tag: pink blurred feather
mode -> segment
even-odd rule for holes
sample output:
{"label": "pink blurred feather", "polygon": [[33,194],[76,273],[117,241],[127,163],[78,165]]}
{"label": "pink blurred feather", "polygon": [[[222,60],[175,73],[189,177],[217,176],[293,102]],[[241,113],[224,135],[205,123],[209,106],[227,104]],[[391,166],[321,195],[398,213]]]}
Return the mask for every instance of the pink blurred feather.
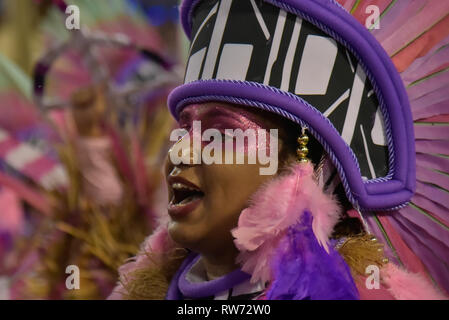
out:
{"label": "pink blurred feather", "polygon": [[425,123],[449,123],[449,114],[437,114],[437,115],[426,118],[423,118],[419,119],[420,122]]}
{"label": "pink blurred feather", "polygon": [[446,158],[433,155],[422,154],[418,154],[416,155],[417,161],[417,165],[426,167],[442,171],[448,173],[449,173],[449,159]]}
{"label": "pink blurred feather", "polygon": [[431,285],[422,275],[408,272],[400,268],[393,264],[389,263],[385,267],[381,269],[381,275],[383,283],[389,288],[388,290],[396,300],[447,300],[447,297],[436,288]]}
{"label": "pink blurred feather", "polygon": [[423,122],[449,122],[449,112],[448,107],[449,103],[449,99],[439,102],[438,103],[432,104],[422,107],[417,110],[413,111],[413,120]]}
{"label": "pink blurred feather", "polygon": [[417,206],[424,210],[430,215],[444,224],[448,226],[449,226],[449,221],[447,215],[447,208],[446,208],[440,204],[425,197],[419,194],[415,194],[413,198],[413,203]]}
{"label": "pink blurred feather", "polygon": [[11,90],[11,91],[0,92],[0,127],[6,130],[11,134],[15,135],[18,131],[30,128],[39,125],[43,127],[40,116],[32,103],[16,92]]}
{"label": "pink blurred feather", "polygon": [[449,11],[449,2],[445,1],[432,1],[432,4],[428,4],[424,1],[420,1],[421,6],[417,5],[414,12],[413,11],[407,12],[408,18],[400,27],[388,36],[385,40],[381,41],[382,45],[389,55],[392,55],[396,53],[402,48],[420,36],[424,31],[428,30],[447,15]]}
{"label": "pink blurred feather", "polygon": [[447,93],[449,86],[447,87],[443,87],[421,96],[421,97],[410,102],[413,117],[415,120],[422,118],[441,114],[449,112],[448,107],[449,98]]}
{"label": "pink blurred feather", "polygon": [[449,176],[432,170],[427,168],[421,167],[417,167],[417,177],[418,181],[429,183],[434,183],[447,190],[449,190]]}
{"label": "pink blurred feather", "polygon": [[[449,84],[449,69],[434,74],[430,76],[426,79],[422,79],[420,82],[410,86],[406,89],[409,96],[410,101],[413,102],[418,99],[428,94],[438,90],[445,92],[448,90]],[[445,63],[445,64],[449,64],[449,54]],[[418,105],[420,102],[418,100]]]}
{"label": "pink blurred feather", "polygon": [[431,51],[423,57],[415,60],[415,62],[401,74],[402,79],[407,86],[411,83],[420,79],[422,79],[437,72],[441,71],[448,67],[449,55],[449,37],[443,40],[445,43],[443,47],[436,46],[433,48],[438,48],[438,51]]}
{"label": "pink blurred feather", "polygon": [[[411,249],[405,242],[396,228],[392,224],[387,214],[379,214],[378,218],[383,227],[384,231],[388,234],[389,241],[390,241],[395,249],[395,252],[402,263],[402,264],[406,266],[408,270],[415,273],[419,273],[427,275],[426,270],[422,262],[416,254]],[[383,242],[386,243],[386,241]]]}
{"label": "pink blurred feather", "polygon": [[445,154],[449,148],[449,141],[438,140],[434,139],[436,140],[416,140],[415,143],[416,150],[417,152],[434,154]]}
{"label": "pink blurred feather", "polygon": [[5,232],[13,234],[17,234],[23,229],[24,225],[24,216],[19,199],[15,192],[10,189],[6,187],[2,186],[0,189],[0,233]]}
{"label": "pink blurred feather", "polygon": [[418,58],[409,66],[405,72],[412,72],[417,70],[422,64],[426,62],[431,58],[439,51],[445,47],[449,44],[449,36],[444,37],[446,38],[441,39],[441,41],[435,44],[429,51],[425,56]]}
{"label": "pink blurred feather", "polygon": [[432,125],[428,124],[422,125],[415,124],[414,128],[415,134],[415,139],[432,139],[439,140],[437,139],[448,140],[449,138],[449,125]]}
{"label": "pink blurred feather", "polygon": [[373,34],[380,43],[384,42],[387,38],[392,36],[392,31],[397,30],[412,17],[414,17],[425,4],[422,0],[413,0],[409,1],[396,1],[390,8],[383,16],[380,21],[380,29],[373,29]]}

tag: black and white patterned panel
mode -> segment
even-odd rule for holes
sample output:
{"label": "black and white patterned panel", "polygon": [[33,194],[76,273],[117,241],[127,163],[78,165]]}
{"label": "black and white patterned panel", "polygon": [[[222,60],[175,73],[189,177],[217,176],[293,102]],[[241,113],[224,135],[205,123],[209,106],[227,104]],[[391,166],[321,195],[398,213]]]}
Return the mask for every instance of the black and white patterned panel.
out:
{"label": "black and white patterned panel", "polygon": [[374,93],[370,82],[358,61],[351,53],[324,32],[301,18],[260,0],[204,0],[198,5],[194,12],[191,49],[185,77],[185,83],[201,79],[245,80],[272,86],[296,94],[315,107],[327,117],[355,153],[359,163],[362,176],[368,179],[384,177],[388,174],[388,150],[385,136],[384,123],[378,100]]}

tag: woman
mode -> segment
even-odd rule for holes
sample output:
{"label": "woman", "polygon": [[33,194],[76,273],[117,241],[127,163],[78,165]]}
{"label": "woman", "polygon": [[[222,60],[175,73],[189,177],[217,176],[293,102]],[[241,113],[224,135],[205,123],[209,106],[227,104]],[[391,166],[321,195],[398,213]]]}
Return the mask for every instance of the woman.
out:
{"label": "woman", "polygon": [[[248,164],[248,150],[245,155],[245,164],[173,164],[168,153],[165,169],[170,202],[168,206],[169,221],[161,224],[161,228],[146,243],[140,256],[122,269],[122,286],[114,290],[124,298],[195,299],[249,299],[253,298],[286,299],[357,299],[366,289],[366,268],[370,266],[384,267],[388,262],[379,243],[364,232],[357,218],[351,218],[341,210],[336,198],[345,199],[342,187],[328,175],[333,171],[321,147],[313,138],[309,138],[310,157],[315,167],[314,172],[309,162],[300,162],[296,150],[299,145],[296,137],[301,137],[301,128],[293,122],[260,110],[247,110],[243,107],[224,103],[206,103],[188,106],[181,112],[179,126],[189,131],[178,143],[192,134],[192,121],[201,121],[203,131],[213,128],[218,130],[258,128],[279,130],[279,168],[276,175],[260,175],[261,163]],[[390,285],[387,280],[375,294],[377,298],[390,299],[394,297],[387,291]],[[425,279],[409,276],[408,282],[420,282],[426,288]],[[385,270],[400,272],[390,264]],[[256,147],[246,143],[246,150]],[[193,158],[193,147],[188,155]],[[346,264],[341,257],[345,258],[351,269]],[[430,297],[439,297],[436,292]],[[358,290],[351,274],[357,282]]]}
{"label": "woman", "polygon": [[[174,90],[169,100],[170,109],[186,133],[169,153],[166,168],[167,180],[171,201],[168,206],[169,222],[161,222],[161,228],[146,241],[139,256],[121,268],[121,283],[110,298],[224,299],[243,298],[276,299],[437,299],[445,296],[422,275],[412,274],[388,262],[379,243],[370,233],[372,219],[377,218],[371,211],[397,210],[412,199],[415,187],[414,141],[409,102],[402,83],[390,59],[369,32],[333,1],[324,0],[242,1],[187,1],[183,3],[181,15],[186,33],[192,40],[184,85]],[[262,163],[248,161],[253,151],[272,151],[273,135],[266,144],[247,143],[242,147],[233,147],[233,151],[244,154],[245,164],[208,164],[195,161],[176,161],[187,158],[197,159],[207,145],[195,146],[195,121],[201,121],[201,130],[216,129],[226,137],[226,129],[255,130],[258,142],[263,130],[278,129],[278,166],[274,175],[260,175]],[[394,258],[387,246],[385,255]],[[446,242],[440,249],[444,253]]]}

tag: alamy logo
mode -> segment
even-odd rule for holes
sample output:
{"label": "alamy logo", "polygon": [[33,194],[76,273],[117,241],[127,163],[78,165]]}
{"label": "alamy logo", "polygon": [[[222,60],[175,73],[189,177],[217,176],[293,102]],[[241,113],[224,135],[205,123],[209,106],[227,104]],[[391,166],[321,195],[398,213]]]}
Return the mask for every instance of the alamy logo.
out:
{"label": "alamy logo", "polygon": [[70,265],[66,267],[65,273],[70,275],[66,278],[65,286],[66,285],[67,290],[76,290],[80,289],[80,271],[78,266],[74,265]]}
{"label": "alamy logo", "polygon": [[65,21],[65,25],[68,30],[75,30],[73,29],[79,30],[80,28],[80,11],[78,6],[76,5],[70,5],[66,7],[65,13],[69,15],[66,19]]}
{"label": "alamy logo", "polygon": [[365,282],[366,288],[370,290],[375,289],[380,289],[380,270],[378,266],[376,265],[368,265],[365,271],[365,274],[368,275]]}
{"label": "alamy logo", "polygon": [[374,5],[370,5],[366,7],[365,12],[365,13],[370,14],[365,21],[365,27],[371,30],[372,29],[380,29],[380,20],[379,22],[380,14],[380,10],[378,6]]}
{"label": "alamy logo", "polygon": [[261,167],[258,172],[262,175],[273,175],[277,172],[278,164],[278,129],[270,129],[269,133],[263,129],[248,129],[244,131],[241,129],[229,129],[221,130],[210,128],[201,132],[201,121],[193,121],[191,132],[184,129],[177,129],[173,130],[170,136],[170,141],[177,141],[168,153],[171,161],[174,165],[185,164],[246,164],[254,164],[258,163],[263,166],[268,164],[268,167]]}

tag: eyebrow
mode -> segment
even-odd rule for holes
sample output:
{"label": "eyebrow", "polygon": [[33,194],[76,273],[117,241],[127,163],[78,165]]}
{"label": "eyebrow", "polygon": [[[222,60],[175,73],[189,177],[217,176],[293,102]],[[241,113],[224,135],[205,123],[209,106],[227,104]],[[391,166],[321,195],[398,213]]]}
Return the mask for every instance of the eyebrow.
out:
{"label": "eyebrow", "polygon": [[267,127],[267,123],[264,123],[262,120],[252,113],[246,110],[238,108],[237,110],[218,104],[216,105],[206,106],[196,105],[188,106],[182,111],[180,115],[179,124],[189,123],[192,122],[193,114],[199,108],[205,109],[204,114],[201,115],[201,117],[226,116],[233,118],[234,120],[241,121],[241,117],[245,117],[256,124],[262,128],[268,129]]}

